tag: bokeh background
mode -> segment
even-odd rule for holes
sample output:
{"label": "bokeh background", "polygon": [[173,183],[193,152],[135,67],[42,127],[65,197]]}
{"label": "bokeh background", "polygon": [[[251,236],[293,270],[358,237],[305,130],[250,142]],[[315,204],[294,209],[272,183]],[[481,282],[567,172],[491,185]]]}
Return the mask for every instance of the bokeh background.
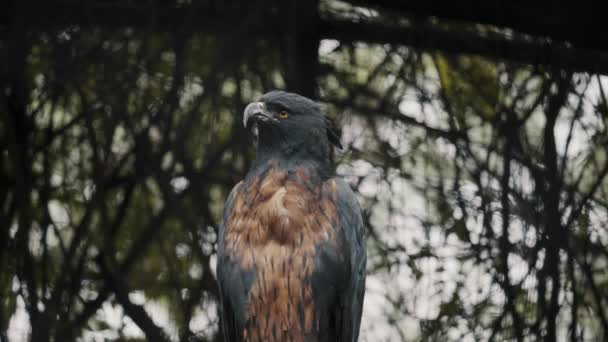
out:
{"label": "bokeh background", "polygon": [[343,151],[337,151],[338,171],[356,191],[368,222],[368,280],[361,341],[599,341],[608,339],[608,103],[608,78],[608,36],[604,34],[602,12],[590,5],[509,1],[281,1],[55,0],[42,2],[12,0],[0,6],[0,341],[219,341],[215,261],[218,220],[228,191],[243,177],[254,156],[251,140],[241,123],[242,108],[268,90],[285,89],[319,99],[342,127]]}

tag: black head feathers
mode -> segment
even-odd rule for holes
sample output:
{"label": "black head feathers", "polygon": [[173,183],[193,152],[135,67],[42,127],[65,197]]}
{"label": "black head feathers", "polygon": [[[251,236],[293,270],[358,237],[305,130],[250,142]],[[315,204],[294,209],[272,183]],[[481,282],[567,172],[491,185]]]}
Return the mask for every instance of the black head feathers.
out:
{"label": "black head feathers", "polygon": [[257,158],[276,158],[288,160],[314,160],[325,163],[331,163],[332,145],[341,149],[340,132],[334,122],[324,112],[324,107],[319,103],[298,94],[281,91],[271,91],[262,96],[259,101],[249,104],[245,110],[243,118],[243,124],[257,135]]}

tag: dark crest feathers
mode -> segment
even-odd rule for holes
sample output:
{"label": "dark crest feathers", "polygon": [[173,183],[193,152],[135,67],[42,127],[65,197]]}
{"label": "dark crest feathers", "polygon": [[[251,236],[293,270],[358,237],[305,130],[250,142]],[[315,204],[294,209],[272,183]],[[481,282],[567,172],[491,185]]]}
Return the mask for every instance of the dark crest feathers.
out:
{"label": "dark crest feathers", "polygon": [[336,125],[333,119],[332,119],[327,116],[325,116],[326,125],[327,129],[327,133],[328,139],[331,143],[337,147],[342,150],[344,148],[343,147],[340,141],[341,132],[340,131]]}

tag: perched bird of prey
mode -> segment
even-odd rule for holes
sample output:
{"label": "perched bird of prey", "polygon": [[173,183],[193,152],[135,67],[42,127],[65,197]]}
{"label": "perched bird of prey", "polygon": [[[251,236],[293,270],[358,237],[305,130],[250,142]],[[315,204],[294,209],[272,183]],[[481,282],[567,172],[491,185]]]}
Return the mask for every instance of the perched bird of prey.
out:
{"label": "perched bird of prey", "polygon": [[273,91],[266,94],[257,102],[249,104],[244,111],[243,122],[256,136],[256,159],[246,177],[233,188],[226,202],[219,234],[217,274],[220,288],[222,329],[226,341],[356,341],[358,337],[364,297],[366,260],[364,229],[360,206],[354,194],[346,183],[335,175],[332,144],[341,147],[338,135],[332,121],[324,114],[321,106],[308,98],[292,93]]}

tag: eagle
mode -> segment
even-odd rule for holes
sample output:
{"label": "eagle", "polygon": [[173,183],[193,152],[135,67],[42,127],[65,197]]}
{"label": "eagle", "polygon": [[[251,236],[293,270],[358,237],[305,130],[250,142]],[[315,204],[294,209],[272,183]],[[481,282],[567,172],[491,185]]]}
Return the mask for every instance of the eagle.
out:
{"label": "eagle", "polygon": [[256,150],[255,160],[245,177],[231,191],[225,204],[218,237],[218,253],[217,276],[220,290],[221,326],[225,341],[356,341],[358,337],[364,299],[366,272],[366,251],[364,225],[358,200],[346,182],[335,174],[333,146],[341,147],[338,130],[317,102],[298,94],[281,91],[272,91],[245,107],[242,124],[254,134]]}

